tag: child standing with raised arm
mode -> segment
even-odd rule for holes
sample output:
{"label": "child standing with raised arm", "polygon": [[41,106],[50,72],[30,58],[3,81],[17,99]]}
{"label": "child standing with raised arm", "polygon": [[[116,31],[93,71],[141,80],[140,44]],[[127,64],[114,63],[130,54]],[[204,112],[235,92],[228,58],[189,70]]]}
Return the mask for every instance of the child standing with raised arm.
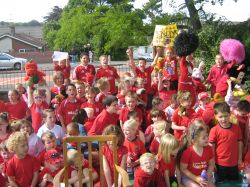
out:
{"label": "child standing with raised arm", "polygon": [[26,134],[25,134],[21,132],[16,132],[10,136],[7,142],[7,147],[9,151],[14,153],[14,156],[9,160],[6,171],[10,185],[10,186],[19,187],[17,186],[23,187],[28,186],[32,187],[36,187],[38,180],[38,172],[40,167],[39,163],[35,157],[33,157],[27,154],[28,152],[28,140]]}
{"label": "child standing with raised arm", "polygon": [[231,124],[229,120],[230,118],[230,108],[228,104],[224,102],[214,104],[214,110],[215,116],[218,122],[216,126],[211,129],[209,136],[209,141],[212,145],[215,157],[216,169],[216,173],[218,176],[217,182],[222,182],[226,180],[238,180],[239,175],[238,174],[238,168],[242,163],[242,135],[239,125]]}
{"label": "child standing with raised arm", "polygon": [[[208,145],[208,129],[204,122],[200,120],[197,120],[192,123],[194,124],[189,127],[190,128],[191,136],[191,145],[182,153],[180,163],[180,169],[182,173],[182,183],[183,183],[185,187],[191,187],[189,186],[196,187],[204,186],[209,187],[214,187],[214,185],[212,181],[212,173],[214,169],[214,163],[213,152],[212,148]],[[204,172],[208,174],[203,176]]]}
{"label": "child standing with raised arm", "polygon": [[221,77],[227,73],[228,69],[235,65],[236,61],[232,61],[231,63],[225,64],[223,56],[221,54],[217,54],[215,58],[215,62],[216,64],[210,68],[209,74],[206,81],[207,84],[211,84],[211,91],[212,95],[214,95],[216,91],[216,86],[219,81],[220,81]]}
{"label": "child standing with raised arm", "polygon": [[34,130],[35,133],[37,133],[38,129],[41,127],[42,123],[42,114],[44,110],[49,108],[49,106],[51,98],[51,93],[48,87],[46,89],[46,93],[44,97],[44,90],[38,90],[38,89],[33,91],[31,87],[29,85],[27,89],[28,97],[28,107],[30,108],[32,120],[32,126]]}
{"label": "child standing with raised arm", "polygon": [[120,78],[115,67],[111,66],[108,65],[108,56],[106,55],[101,55],[99,59],[101,64],[101,67],[97,70],[96,75],[96,80],[100,80],[98,79],[105,77],[109,81],[110,89],[111,90],[109,90],[112,95],[115,95],[117,92],[115,84],[115,80],[117,80],[117,82],[120,82]]}

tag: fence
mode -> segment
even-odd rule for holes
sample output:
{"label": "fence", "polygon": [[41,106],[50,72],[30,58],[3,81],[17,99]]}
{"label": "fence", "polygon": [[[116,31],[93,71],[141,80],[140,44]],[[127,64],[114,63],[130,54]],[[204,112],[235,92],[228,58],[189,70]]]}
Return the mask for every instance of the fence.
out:
{"label": "fence", "polygon": [[[21,83],[25,86],[27,86],[27,84],[24,79],[25,77],[25,73],[24,71],[8,70],[1,70],[0,73],[0,91],[6,91],[12,89],[14,89],[15,84],[17,83]],[[43,67],[39,69],[44,72],[46,75],[45,79],[49,87],[53,85],[53,80],[52,78],[54,73],[52,65],[48,66],[50,67]],[[127,64],[113,64],[112,66],[116,67],[117,70],[119,75],[122,76],[123,72],[129,71],[129,68]],[[100,65],[98,65],[94,64],[95,68],[98,69]],[[71,74],[74,68],[74,67],[71,68]]]}

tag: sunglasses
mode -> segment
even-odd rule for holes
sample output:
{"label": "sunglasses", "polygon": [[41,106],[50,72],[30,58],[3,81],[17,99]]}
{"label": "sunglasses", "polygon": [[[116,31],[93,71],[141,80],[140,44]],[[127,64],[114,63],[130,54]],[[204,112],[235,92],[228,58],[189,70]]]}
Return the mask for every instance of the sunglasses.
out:
{"label": "sunglasses", "polygon": [[41,99],[43,97],[41,96],[36,96],[33,98],[37,99]]}

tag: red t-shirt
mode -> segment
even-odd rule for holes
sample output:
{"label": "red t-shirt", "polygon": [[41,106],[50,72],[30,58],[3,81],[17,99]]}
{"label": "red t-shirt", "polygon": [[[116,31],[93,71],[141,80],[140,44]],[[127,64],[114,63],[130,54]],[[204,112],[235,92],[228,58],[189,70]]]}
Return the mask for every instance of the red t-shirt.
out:
{"label": "red t-shirt", "polygon": [[60,65],[56,64],[54,66],[54,71],[58,71],[63,73],[64,74],[64,78],[70,78],[70,74],[71,66],[69,65],[70,66],[61,67]]}
{"label": "red t-shirt", "polygon": [[[47,151],[48,150],[44,149],[37,155],[39,156],[36,157],[39,163],[39,165],[45,166],[44,165],[45,157],[44,159],[45,154]],[[62,147],[61,146],[57,146],[55,149],[59,152],[62,152]]]}
{"label": "red t-shirt", "polygon": [[101,67],[97,70],[96,75],[96,80],[100,79],[100,78],[104,77],[108,79],[110,84],[110,93],[113,94],[117,93],[116,87],[115,84],[115,79],[119,79],[120,78],[117,72],[116,68],[113,67],[108,65],[108,67],[106,68]]}
{"label": "red t-shirt", "polygon": [[247,141],[246,139],[246,135],[245,131],[246,127],[248,124],[249,117],[247,116],[242,117],[242,116],[236,114],[238,113],[234,112],[233,112],[238,121],[239,126],[241,130],[243,143],[244,145],[248,142],[245,141]]}
{"label": "red t-shirt", "polygon": [[72,77],[73,80],[77,80],[85,82],[87,82],[86,79],[88,73],[93,74],[91,75],[95,75],[95,67],[93,65],[89,64],[86,66],[81,64],[79,65],[74,69]]}
{"label": "red t-shirt", "polygon": [[167,169],[169,173],[169,177],[173,177],[175,176],[176,164],[176,158],[174,156],[170,156],[170,161],[169,163],[165,162],[163,158],[161,157],[163,156],[159,156],[157,159],[158,164],[156,165],[158,165],[158,169],[163,176],[164,176],[164,173]]}
{"label": "red t-shirt", "polygon": [[[151,125],[152,123],[153,125],[152,117],[150,113],[150,111],[149,111],[146,117],[146,125],[147,127]],[[160,111],[160,115],[163,120],[167,121],[167,119],[166,114],[162,111]]]}
{"label": "red t-shirt", "polygon": [[[194,110],[192,109],[188,109],[187,112],[189,115],[187,116],[181,116],[177,113],[179,112],[179,108],[177,108],[174,112],[172,118],[172,122],[173,122],[178,126],[180,126],[189,127],[190,123],[191,122],[193,118]],[[181,130],[174,130],[174,134],[177,139],[180,140],[183,134],[183,131]]]}
{"label": "red t-shirt", "polygon": [[196,94],[199,94],[201,92],[205,92],[206,91],[206,87],[202,82],[200,79],[197,79],[193,78],[193,82],[196,90]]}
{"label": "red t-shirt", "polygon": [[176,90],[166,90],[163,88],[162,90],[157,93],[159,93],[159,97],[163,100],[164,104],[164,109],[169,106],[171,98],[172,95],[177,93]]}
{"label": "red t-shirt", "polygon": [[13,120],[22,119],[26,117],[26,114],[29,109],[28,108],[27,104],[23,101],[20,101],[16,104],[11,104],[10,102],[6,103],[5,108],[6,112],[8,112],[9,116],[9,120],[11,121]]}
{"label": "red t-shirt", "polygon": [[181,57],[180,64],[180,71],[179,84],[182,83],[186,83],[184,84],[190,83],[188,84],[192,85],[192,69],[193,69],[192,65],[185,60],[185,57]]}
{"label": "red t-shirt", "polygon": [[104,129],[109,125],[114,124],[112,125],[117,125],[119,118],[118,114],[114,113],[115,114],[111,114],[105,109],[103,109],[103,110],[96,118],[91,128],[88,133],[89,136],[94,135],[101,135]]}
{"label": "red t-shirt", "polygon": [[35,133],[37,133],[38,129],[41,127],[43,119],[42,114],[44,109],[48,109],[49,107],[49,106],[46,102],[42,102],[41,105],[36,105],[38,104],[33,103],[30,108],[31,112],[32,122],[32,126],[34,130]]}
{"label": "red t-shirt", "polygon": [[97,102],[93,103],[86,102],[82,103],[81,108],[92,108],[94,110],[94,114],[93,118],[97,117],[102,111],[103,107],[100,103],[95,103]]}
{"label": "red t-shirt", "polygon": [[[112,184],[114,181],[114,168],[113,151],[108,147],[109,146],[105,144],[103,147],[103,154],[106,158],[110,169],[111,178]],[[122,160],[123,156],[127,154],[128,152],[127,148],[124,146],[122,146],[117,148],[117,165],[119,165],[120,167]]]}
{"label": "red t-shirt", "polygon": [[174,80],[178,80],[178,76],[177,63],[178,62],[176,58],[166,59],[165,57],[164,62],[164,67],[165,67],[163,71],[164,75],[166,76],[170,75],[171,77],[172,82]]}
{"label": "red t-shirt", "polygon": [[181,163],[187,164],[188,165],[187,169],[193,174],[197,176],[201,174],[202,170],[207,170],[208,168],[209,161],[213,158],[213,152],[211,147],[209,146],[204,147],[202,155],[199,155],[194,151],[193,146],[189,146],[183,153],[181,157]]}
{"label": "red t-shirt", "polygon": [[3,101],[1,99],[0,102],[0,112],[4,112],[5,110],[5,105]]}
{"label": "red t-shirt", "polygon": [[140,156],[146,152],[146,149],[144,144],[137,136],[135,139],[131,141],[126,138],[124,142],[124,146],[127,147],[128,151],[128,158],[130,158],[132,162],[134,162],[139,159]]}
{"label": "red t-shirt", "polygon": [[126,105],[125,99],[125,95],[123,95],[119,93],[117,94],[118,102],[119,106],[121,107]]}
{"label": "red t-shirt", "polygon": [[158,169],[155,168],[154,172],[150,175],[142,170],[140,166],[137,170],[136,168],[134,182],[134,187],[164,187],[166,186],[165,181]]}
{"label": "red t-shirt", "polygon": [[81,105],[80,101],[76,99],[75,98],[74,102],[69,101],[69,99],[67,98],[65,99],[64,99],[60,105],[58,112],[59,115],[63,117],[64,123],[66,127],[71,121],[72,123],[72,119],[75,114],[76,114],[79,109]]}
{"label": "red t-shirt", "polygon": [[26,155],[25,158],[21,159],[18,159],[15,154],[8,162],[6,173],[8,177],[13,177],[18,186],[23,187],[30,187],[33,177],[33,173],[39,171],[40,167],[39,163],[36,158],[29,155]]}
{"label": "red t-shirt", "polygon": [[155,136],[150,145],[150,148],[149,149],[152,154],[156,155],[158,152],[159,147],[160,143],[156,138]]}
{"label": "red t-shirt", "polygon": [[144,80],[144,87],[148,93],[151,89],[151,74],[153,70],[153,68],[154,67],[150,66],[146,68],[145,69],[143,73],[138,67],[136,67],[135,71],[137,75],[137,77],[143,78]]}
{"label": "red t-shirt", "polygon": [[[54,178],[56,175],[62,168],[60,168],[57,170],[53,172],[48,168],[46,167],[45,166],[39,174],[39,185],[41,183],[45,174],[49,174],[50,176]],[[47,182],[46,187],[53,187],[53,183],[51,182]]]}
{"label": "red t-shirt", "polygon": [[104,98],[108,96],[109,95],[111,94],[108,94],[106,95],[102,92],[101,92],[97,94],[95,98],[95,102],[96,102],[102,105],[103,103]]}
{"label": "red t-shirt", "polygon": [[[120,112],[119,118],[122,122],[123,123],[128,120],[128,113],[130,112],[127,106],[125,107],[123,107]],[[137,112],[137,115],[139,119],[139,129],[141,128],[141,124],[143,117],[141,109],[137,107],[135,107],[134,111]]]}
{"label": "red t-shirt", "polygon": [[221,95],[221,96],[225,97],[227,93],[228,85],[227,80],[231,78],[226,74],[227,75],[224,75],[221,77],[219,82],[217,82],[216,89],[216,93],[220,93]]}
{"label": "red t-shirt", "polygon": [[225,166],[228,167],[237,166],[238,162],[238,142],[242,140],[242,136],[240,128],[238,125],[230,124],[232,125],[228,128],[223,128],[218,124],[210,130],[209,138],[209,142],[215,144],[215,163],[221,166]]}

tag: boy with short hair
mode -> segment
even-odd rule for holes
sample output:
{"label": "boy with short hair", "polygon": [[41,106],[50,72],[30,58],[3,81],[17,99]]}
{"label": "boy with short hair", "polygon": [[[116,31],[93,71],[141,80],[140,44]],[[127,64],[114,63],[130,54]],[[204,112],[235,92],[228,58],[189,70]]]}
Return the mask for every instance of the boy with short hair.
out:
{"label": "boy with short hair", "polygon": [[66,99],[64,99],[60,105],[59,110],[58,112],[60,121],[63,129],[65,131],[66,126],[72,121],[73,116],[77,113],[78,109],[80,109],[81,103],[76,97],[77,94],[76,87],[74,84],[69,84],[66,89],[66,92],[68,96]]}
{"label": "boy with short hair", "polygon": [[112,95],[116,94],[117,92],[115,84],[115,80],[117,80],[117,82],[120,82],[120,78],[115,67],[108,65],[108,56],[106,55],[101,55],[99,59],[101,64],[101,67],[97,70],[96,75],[96,80],[98,80],[104,77],[109,81],[110,89],[111,90],[109,90]]}
{"label": "boy with short hair", "polygon": [[118,113],[117,115],[118,107],[118,100],[115,96],[109,95],[103,101],[104,108],[101,113],[97,116],[91,128],[88,132],[88,134],[89,136],[94,135],[101,135],[103,131],[105,128],[106,127],[111,124],[116,125],[117,125],[119,118]]}
{"label": "boy with short hair", "polygon": [[82,54],[81,52],[80,58],[81,64],[80,64],[74,69],[72,77],[72,80],[76,80],[83,81],[85,83],[87,82],[86,79],[89,74],[93,75],[94,77],[95,73],[95,67],[93,65],[89,64],[89,57],[87,53],[83,52]]}
{"label": "boy with short hair", "polygon": [[158,169],[156,169],[156,160],[155,155],[154,155],[150,153],[144,153],[140,158],[140,167],[135,171],[134,186],[135,187],[152,187],[152,186],[156,187],[160,187],[165,186],[164,181],[164,179]]}
{"label": "boy with short hair", "polygon": [[53,187],[53,180],[57,173],[61,170],[62,166],[63,159],[61,155],[59,154],[57,150],[53,149],[47,151],[44,156],[45,158],[45,166],[42,170],[39,175],[39,183],[41,187]]}
{"label": "boy with short hair", "polygon": [[9,138],[7,142],[7,147],[9,151],[14,153],[14,155],[8,162],[7,168],[6,172],[8,177],[10,187],[11,186],[17,186],[24,187],[29,186],[34,187],[37,185],[38,179],[38,172],[40,168],[39,162],[38,162],[36,158],[27,154],[28,152],[28,139],[25,133],[19,132],[14,132]]}
{"label": "boy with short hair", "polygon": [[229,105],[225,102],[221,102],[214,105],[214,110],[215,116],[218,122],[216,126],[211,129],[209,136],[209,141],[212,145],[214,151],[215,159],[217,170],[216,172],[218,176],[217,182],[222,182],[226,180],[238,180],[238,167],[242,162],[242,136],[241,131],[239,125],[231,124],[229,120],[230,118],[230,109]]}

